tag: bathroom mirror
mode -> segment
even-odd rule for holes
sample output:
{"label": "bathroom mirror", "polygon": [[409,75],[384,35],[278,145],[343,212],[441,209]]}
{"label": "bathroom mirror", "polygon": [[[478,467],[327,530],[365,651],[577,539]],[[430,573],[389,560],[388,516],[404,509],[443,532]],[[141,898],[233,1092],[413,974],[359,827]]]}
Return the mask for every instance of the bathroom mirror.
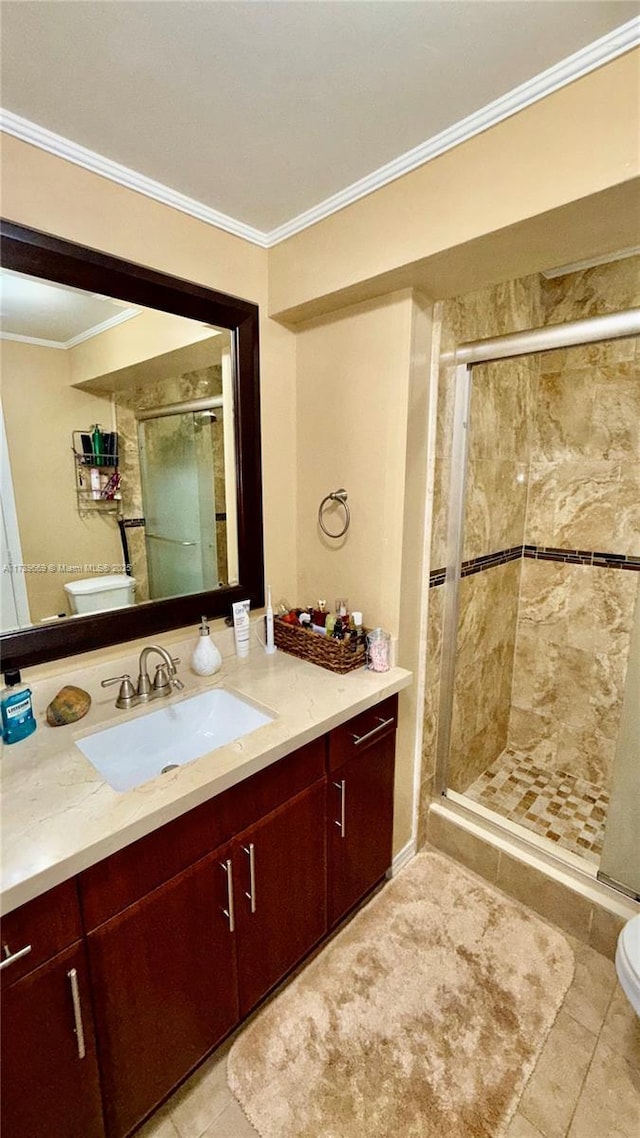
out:
{"label": "bathroom mirror", "polygon": [[[233,600],[249,598],[254,608],[264,603],[263,576],[257,307],[250,303],[2,221],[3,331],[2,515],[3,519],[1,668],[19,667],[188,624],[201,616],[227,616]],[[11,530],[17,535],[17,553],[11,550]]]}

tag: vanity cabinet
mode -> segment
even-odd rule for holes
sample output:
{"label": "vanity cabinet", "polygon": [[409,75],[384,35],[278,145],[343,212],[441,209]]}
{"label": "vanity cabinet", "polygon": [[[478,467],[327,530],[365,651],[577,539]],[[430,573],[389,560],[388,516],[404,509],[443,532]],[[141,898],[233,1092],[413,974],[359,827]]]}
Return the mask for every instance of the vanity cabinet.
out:
{"label": "vanity cabinet", "polygon": [[383,878],[392,861],[394,767],[395,763],[395,735],[397,723],[397,696],[393,696],[329,733],[327,809],[329,831],[328,844],[328,924],[333,927]]}
{"label": "vanity cabinet", "polygon": [[[224,1037],[273,989],[382,878],[391,865],[394,761],[397,697],[392,697],[101,861],[71,880],[9,915],[3,928],[4,955],[30,943],[31,950],[3,968],[3,1138],[127,1138]],[[84,1034],[83,1048],[78,1033],[79,1007]]]}
{"label": "vanity cabinet", "polygon": [[79,879],[93,990],[108,1138],[123,1138],[140,1124],[326,932],[325,739],[319,739],[84,872]]}
{"label": "vanity cabinet", "polygon": [[224,910],[227,904],[226,863],[230,850],[225,846],[202,859],[87,935],[96,1020],[98,1025],[106,1126],[108,1135],[129,1134],[238,1022],[238,1007],[234,942]]}
{"label": "vanity cabinet", "polygon": [[233,845],[233,856],[240,1005],[241,1017],[245,1016],[273,986],[302,959],[326,932],[326,882],[325,785],[323,779],[240,835]]}
{"label": "vanity cabinet", "polygon": [[85,949],[80,937],[81,929],[75,882],[67,882],[4,918],[2,928],[3,962],[2,976],[1,1117],[3,1138],[49,1138],[53,1135],[63,1135],[67,1138],[103,1138],[104,1132],[96,1050]]}

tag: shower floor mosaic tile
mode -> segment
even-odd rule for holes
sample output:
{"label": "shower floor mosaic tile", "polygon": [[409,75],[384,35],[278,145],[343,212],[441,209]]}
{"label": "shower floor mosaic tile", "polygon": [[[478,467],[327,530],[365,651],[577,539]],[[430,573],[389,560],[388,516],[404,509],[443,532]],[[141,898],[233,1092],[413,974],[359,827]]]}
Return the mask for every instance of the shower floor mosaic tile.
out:
{"label": "shower floor mosaic tile", "polygon": [[524,756],[506,749],[498,758],[465,792],[468,797],[512,821],[523,826],[594,863],[599,863],[610,796],[603,787],[563,771],[548,771],[536,766]]}

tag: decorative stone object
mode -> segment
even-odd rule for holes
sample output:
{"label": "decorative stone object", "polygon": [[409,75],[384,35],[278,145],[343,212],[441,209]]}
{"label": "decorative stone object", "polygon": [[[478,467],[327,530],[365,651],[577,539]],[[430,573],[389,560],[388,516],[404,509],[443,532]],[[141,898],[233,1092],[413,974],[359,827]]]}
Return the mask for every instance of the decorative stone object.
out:
{"label": "decorative stone object", "polygon": [[46,712],[47,723],[53,727],[67,724],[77,721],[86,715],[91,705],[91,697],[86,691],[72,685],[67,685],[62,688],[48,706]]}

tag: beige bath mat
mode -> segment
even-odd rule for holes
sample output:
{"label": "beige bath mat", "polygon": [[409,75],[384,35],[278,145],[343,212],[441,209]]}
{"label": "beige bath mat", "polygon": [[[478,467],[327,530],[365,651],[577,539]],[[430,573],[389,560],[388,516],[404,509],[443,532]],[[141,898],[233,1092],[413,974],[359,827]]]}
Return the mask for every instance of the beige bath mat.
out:
{"label": "beige bath mat", "polygon": [[405,868],[239,1036],[228,1055],[228,1084],[262,1138],[496,1138],[504,1133],[573,976],[573,952],[561,935],[454,864],[435,854],[420,854]]}

